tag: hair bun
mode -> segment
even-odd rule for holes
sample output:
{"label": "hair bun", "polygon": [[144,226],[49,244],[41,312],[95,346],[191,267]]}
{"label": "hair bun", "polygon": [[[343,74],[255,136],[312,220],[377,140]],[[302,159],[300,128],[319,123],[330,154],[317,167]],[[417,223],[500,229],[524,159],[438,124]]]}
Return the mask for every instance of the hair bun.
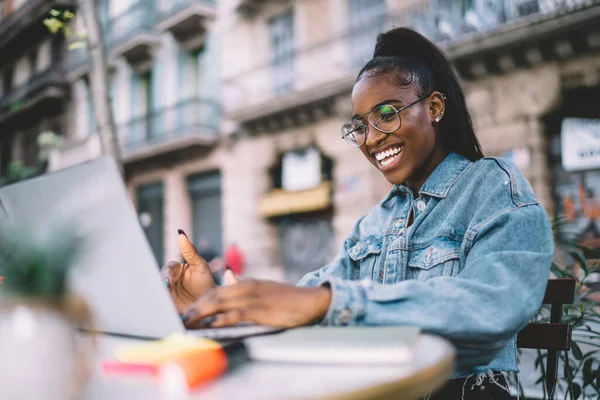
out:
{"label": "hair bun", "polygon": [[423,51],[431,45],[431,42],[419,33],[409,28],[403,27],[399,27],[378,35],[374,51],[373,57],[391,57],[408,55],[423,56]]}

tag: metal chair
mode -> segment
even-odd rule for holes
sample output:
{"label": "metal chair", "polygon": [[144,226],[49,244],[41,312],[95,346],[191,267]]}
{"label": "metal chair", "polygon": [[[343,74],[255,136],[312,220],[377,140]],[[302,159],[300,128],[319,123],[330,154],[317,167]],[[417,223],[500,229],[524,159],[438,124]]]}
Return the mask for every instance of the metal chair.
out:
{"label": "metal chair", "polygon": [[562,314],[562,306],[566,304],[572,304],[574,300],[575,290],[575,279],[552,279],[548,281],[543,304],[547,304],[551,305],[550,323],[529,323],[526,327],[521,330],[517,336],[517,348],[544,349],[548,351],[546,362],[546,379],[545,384],[549,399],[553,399],[557,381],[558,365],[558,351],[569,351],[571,346],[572,332],[572,327],[570,324],[561,322]]}

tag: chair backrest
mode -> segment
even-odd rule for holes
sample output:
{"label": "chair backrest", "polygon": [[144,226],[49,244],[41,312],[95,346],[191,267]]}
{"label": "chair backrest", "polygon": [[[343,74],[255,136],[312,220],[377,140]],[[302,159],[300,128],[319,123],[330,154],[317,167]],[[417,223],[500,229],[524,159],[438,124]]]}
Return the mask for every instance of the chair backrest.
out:
{"label": "chair backrest", "polygon": [[552,279],[548,281],[543,303],[551,305],[550,323],[531,323],[521,330],[517,337],[517,345],[519,348],[542,349],[548,350],[546,365],[546,388],[549,400],[553,398],[555,388],[557,379],[558,363],[558,351],[569,351],[571,346],[572,328],[570,324],[561,322],[562,312],[562,306],[566,304],[573,304],[575,293],[575,280],[569,278],[565,279]]}

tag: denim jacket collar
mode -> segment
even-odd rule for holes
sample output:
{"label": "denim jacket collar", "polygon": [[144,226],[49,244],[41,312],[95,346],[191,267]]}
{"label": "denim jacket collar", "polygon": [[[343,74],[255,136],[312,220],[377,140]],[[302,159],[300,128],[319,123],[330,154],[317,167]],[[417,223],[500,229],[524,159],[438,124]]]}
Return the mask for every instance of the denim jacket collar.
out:
{"label": "denim jacket collar", "polygon": [[[471,162],[463,156],[454,152],[450,152],[440,163],[429,176],[419,191],[421,195],[425,194],[433,197],[442,198],[446,197],[450,189]],[[394,185],[394,186],[387,198],[388,199],[399,192],[407,193],[411,190],[405,185]]]}

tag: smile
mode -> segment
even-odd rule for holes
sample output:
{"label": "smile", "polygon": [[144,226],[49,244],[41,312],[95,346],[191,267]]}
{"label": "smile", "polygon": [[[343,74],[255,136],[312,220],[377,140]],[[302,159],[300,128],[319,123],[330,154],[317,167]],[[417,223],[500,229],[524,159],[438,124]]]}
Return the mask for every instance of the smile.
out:
{"label": "smile", "polygon": [[384,167],[390,165],[399,155],[402,151],[402,147],[400,146],[398,147],[394,147],[378,153],[375,153],[374,155],[379,164]]}

